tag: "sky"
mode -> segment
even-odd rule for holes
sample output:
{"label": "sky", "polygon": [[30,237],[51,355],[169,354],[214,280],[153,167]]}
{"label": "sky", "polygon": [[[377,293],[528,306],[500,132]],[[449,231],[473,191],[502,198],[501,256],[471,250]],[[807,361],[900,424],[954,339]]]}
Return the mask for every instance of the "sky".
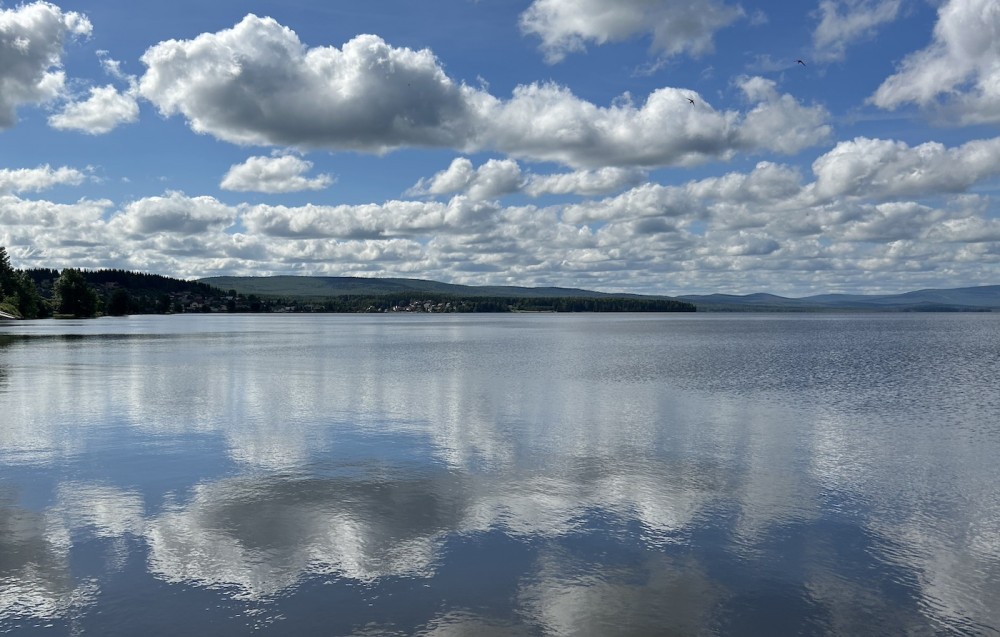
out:
{"label": "sky", "polygon": [[670,294],[769,292],[789,296],[825,293],[887,293],[1000,283],[1000,0],[520,0],[444,0],[136,2],[90,1],[0,3],[0,241],[15,268],[119,268],[189,279],[221,275],[294,275],[422,278],[471,285],[565,286],[612,292]]}

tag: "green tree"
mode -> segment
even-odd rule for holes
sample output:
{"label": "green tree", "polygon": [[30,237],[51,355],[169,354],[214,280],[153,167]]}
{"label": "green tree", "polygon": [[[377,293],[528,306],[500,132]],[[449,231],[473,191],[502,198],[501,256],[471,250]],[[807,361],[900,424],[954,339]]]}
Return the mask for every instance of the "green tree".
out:
{"label": "green tree", "polygon": [[4,247],[0,246],[0,305],[5,312],[24,318],[36,318],[44,314],[45,307],[39,295],[34,282],[25,272],[14,270],[10,263],[9,257]]}
{"label": "green tree", "polygon": [[0,301],[13,294],[15,289],[15,282],[16,274],[11,265],[5,247],[0,246]]}
{"label": "green tree", "polygon": [[165,314],[170,312],[172,305],[172,303],[170,295],[166,293],[162,293],[158,297],[156,305],[156,312],[160,314]]}
{"label": "green tree", "polygon": [[18,272],[15,281],[15,294],[17,298],[17,306],[23,318],[30,319],[42,317],[48,312],[45,304],[41,297],[33,280],[25,272]]}
{"label": "green tree", "polygon": [[112,316],[125,316],[131,312],[132,300],[131,296],[128,291],[122,288],[116,288],[112,294],[109,300],[107,308],[107,313]]}
{"label": "green tree", "polygon": [[75,317],[92,317],[96,315],[98,304],[98,295],[87,283],[83,275],[79,270],[68,268],[62,271],[54,286],[54,296],[56,311],[61,314],[71,315]]}

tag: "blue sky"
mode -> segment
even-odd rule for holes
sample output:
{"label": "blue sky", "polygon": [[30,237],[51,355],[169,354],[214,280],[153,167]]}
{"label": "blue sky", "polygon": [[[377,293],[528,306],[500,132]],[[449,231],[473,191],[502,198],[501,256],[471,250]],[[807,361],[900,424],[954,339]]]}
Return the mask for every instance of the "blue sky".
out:
{"label": "blue sky", "polygon": [[225,274],[258,275],[403,276],[469,284],[553,285],[660,294],[764,291],[793,296],[830,292],[873,293],[1000,283],[1000,0],[824,0],[796,3],[713,0],[457,0],[338,3],[312,1],[131,3],[94,0],[87,2],[0,4],[0,239],[16,267],[124,268],[187,278]]}

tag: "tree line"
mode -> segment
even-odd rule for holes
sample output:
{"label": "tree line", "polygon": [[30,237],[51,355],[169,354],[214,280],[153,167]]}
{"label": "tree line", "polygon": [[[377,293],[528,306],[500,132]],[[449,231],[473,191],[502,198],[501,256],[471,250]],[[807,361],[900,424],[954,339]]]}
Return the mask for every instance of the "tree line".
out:
{"label": "tree line", "polygon": [[47,268],[17,270],[12,267],[5,247],[0,246],[0,311],[19,318],[31,319],[58,316],[85,318],[101,315],[117,315],[165,313],[186,310],[178,305],[180,299],[192,298],[214,300],[220,304],[225,292],[203,283],[184,281],[158,275],[115,269],[89,271],[72,268],[58,270]]}
{"label": "tree line", "polygon": [[309,299],[272,296],[242,295],[235,290],[223,290],[201,282],[185,281],[159,275],[112,269],[90,271],[71,268],[59,270],[45,268],[22,270],[12,268],[5,248],[0,245],[0,311],[19,318],[41,318],[60,316],[81,318],[102,315],[156,314],[202,312],[320,312],[343,313],[386,312],[670,312],[696,311],[694,305],[672,299],[624,297],[543,297],[457,296],[421,293],[416,299],[413,292],[382,295],[347,295]]}
{"label": "tree line", "polygon": [[390,312],[407,311],[480,313],[487,312],[675,312],[695,311],[695,305],[671,299],[620,297],[520,297],[496,296],[457,296],[434,294],[422,294],[416,301],[411,293],[405,294],[341,296],[324,300],[322,304],[323,311],[336,312]]}

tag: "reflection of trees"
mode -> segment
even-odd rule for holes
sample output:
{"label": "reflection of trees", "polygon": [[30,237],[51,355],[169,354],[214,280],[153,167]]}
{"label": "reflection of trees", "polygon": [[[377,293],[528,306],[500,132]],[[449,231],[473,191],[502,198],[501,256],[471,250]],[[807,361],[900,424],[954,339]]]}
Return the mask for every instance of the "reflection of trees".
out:
{"label": "reflection of trees", "polygon": [[14,337],[2,334],[0,334],[0,392],[8,383],[8,366],[5,360],[4,350],[14,342]]}

